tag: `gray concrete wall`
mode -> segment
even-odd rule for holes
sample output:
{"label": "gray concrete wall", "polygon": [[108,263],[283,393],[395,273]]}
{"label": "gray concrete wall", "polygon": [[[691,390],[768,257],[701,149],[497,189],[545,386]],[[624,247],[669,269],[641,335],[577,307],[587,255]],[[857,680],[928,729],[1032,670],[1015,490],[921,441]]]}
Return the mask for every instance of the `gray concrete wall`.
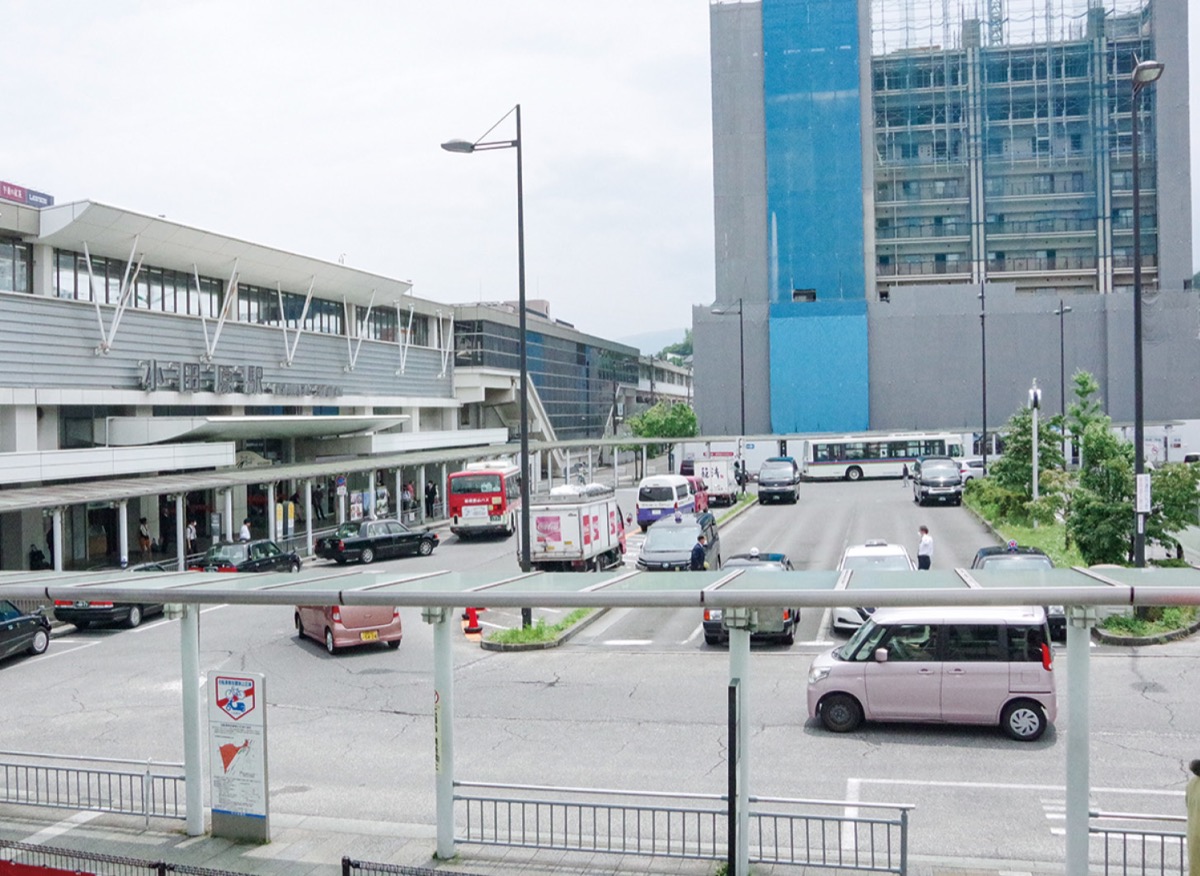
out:
{"label": "gray concrete wall", "polygon": [[1160,2],[1154,4],[1154,32],[1156,59],[1165,63],[1163,75],[1151,88],[1155,114],[1159,224],[1160,288],[1181,290],[1193,275],[1189,103],[1188,9],[1190,2]]}
{"label": "gray concrete wall", "polygon": [[[695,408],[704,432],[734,434],[740,429],[739,354],[736,310],[738,298],[744,304],[747,432],[769,431],[769,379],[765,319],[768,281],[765,134],[763,111],[762,24],[760,3],[717,4],[710,7],[714,178],[715,306],[733,309],[734,314],[715,316],[704,306],[693,310]],[[752,328],[751,320],[762,320],[759,329]]]}
{"label": "gray concrete wall", "polygon": [[[951,428],[978,431],[982,416],[982,378],[979,286],[914,287],[890,290],[890,302],[869,302],[871,429]],[[1034,377],[1043,389],[1043,409],[1051,414],[1061,411],[1058,297],[1016,293],[1012,284],[988,284],[986,293],[987,399],[989,428],[1001,427],[1018,407],[1024,405]],[[1147,421],[1200,418],[1200,301],[1194,293],[1162,292],[1143,299],[1143,335],[1145,414]],[[1072,308],[1062,321],[1067,400],[1074,400],[1071,376],[1078,369],[1090,371],[1100,383],[1101,402],[1116,423],[1133,421],[1133,365],[1132,295],[1089,295],[1065,296],[1066,305]]]}

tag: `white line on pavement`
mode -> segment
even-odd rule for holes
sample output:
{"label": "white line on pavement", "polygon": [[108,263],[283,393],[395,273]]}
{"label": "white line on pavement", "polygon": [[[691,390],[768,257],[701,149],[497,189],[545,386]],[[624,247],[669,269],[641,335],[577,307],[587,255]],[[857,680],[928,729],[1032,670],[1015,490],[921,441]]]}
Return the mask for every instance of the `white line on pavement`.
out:
{"label": "white line on pavement", "polygon": [[77,826],[88,822],[100,816],[101,812],[79,812],[62,821],[41,830],[22,841],[29,844],[38,844],[69,832]]}

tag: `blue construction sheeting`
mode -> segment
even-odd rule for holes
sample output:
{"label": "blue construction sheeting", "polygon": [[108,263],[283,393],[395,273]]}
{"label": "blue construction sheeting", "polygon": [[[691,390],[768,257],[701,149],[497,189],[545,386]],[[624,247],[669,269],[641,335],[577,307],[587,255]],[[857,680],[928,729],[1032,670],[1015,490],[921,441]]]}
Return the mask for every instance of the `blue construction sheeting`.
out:
{"label": "blue construction sheeting", "polygon": [[771,426],[775,433],[864,431],[869,428],[868,336],[865,301],[855,301],[778,305],[772,306],[770,324],[770,348]]}

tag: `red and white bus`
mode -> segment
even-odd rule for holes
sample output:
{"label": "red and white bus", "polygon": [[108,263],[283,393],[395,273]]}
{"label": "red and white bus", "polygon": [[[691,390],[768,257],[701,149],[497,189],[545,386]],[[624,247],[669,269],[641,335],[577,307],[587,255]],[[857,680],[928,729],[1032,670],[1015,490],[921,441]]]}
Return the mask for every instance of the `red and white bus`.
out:
{"label": "red and white bus", "polygon": [[460,536],[500,532],[507,536],[516,531],[520,509],[520,467],[510,460],[493,460],[469,463],[465,469],[449,474],[446,493],[452,532]]}

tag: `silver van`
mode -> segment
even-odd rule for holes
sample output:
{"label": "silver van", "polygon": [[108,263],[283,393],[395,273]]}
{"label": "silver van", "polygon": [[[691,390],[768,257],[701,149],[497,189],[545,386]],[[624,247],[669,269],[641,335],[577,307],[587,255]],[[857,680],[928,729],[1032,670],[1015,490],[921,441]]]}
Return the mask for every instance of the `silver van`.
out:
{"label": "silver van", "polygon": [[844,645],[817,656],[810,667],[807,692],[808,714],[833,732],[850,732],[864,720],[997,725],[1014,740],[1033,741],[1056,719],[1056,690],[1046,613],[1042,607],[997,608],[985,607],[904,608],[879,608]]}

